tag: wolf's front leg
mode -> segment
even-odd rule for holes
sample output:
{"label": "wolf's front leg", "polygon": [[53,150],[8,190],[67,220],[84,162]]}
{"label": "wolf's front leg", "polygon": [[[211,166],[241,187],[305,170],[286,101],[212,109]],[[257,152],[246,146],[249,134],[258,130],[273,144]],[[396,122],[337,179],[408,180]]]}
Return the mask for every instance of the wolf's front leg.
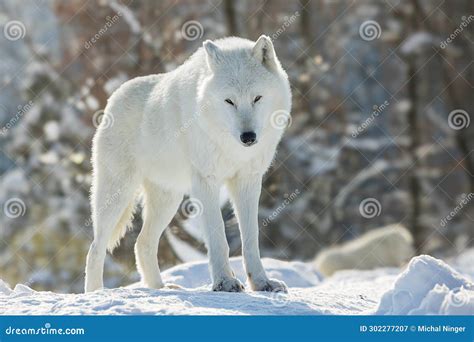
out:
{"label": "wolf's front leg", "polygon": [[244,287],[240,281],[236,279],[229,263],[229,249],[225,234],[224,224],[219,204],[219,196],[220,188],[216,182],[197,175],[193,177],[192,193],[197,199],[202,202],[202,212],[200,216],[200,223],[204,233],[204,238],[207,246],[209,259],[211,276],[213,283],[213,291],[240,292],[244,290]]}
{"label": "wolf's front leg", "polygon": [[259,175],[246,175],[244,176],[237,176],[228,182],[228,189],[235,208],[241,232],[242,249],[245,267],[251,288],[256,291],[264,291],[287,292],[287,288],[284,282],[268,278],[261,263],[260,257],[258,235],[259,231],[258,224],[258,207],[261,190],[262,177]]}

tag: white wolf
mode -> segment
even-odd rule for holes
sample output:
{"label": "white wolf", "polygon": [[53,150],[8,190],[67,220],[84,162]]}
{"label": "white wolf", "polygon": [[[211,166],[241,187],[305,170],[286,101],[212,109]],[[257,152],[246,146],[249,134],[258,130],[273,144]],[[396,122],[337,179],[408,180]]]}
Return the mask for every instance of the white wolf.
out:
{"label": "white wolf", "polygon": [[159,238],[175,214],[186,193],[202,203],[202,213],[199,217],[208,251],[214,291],[243,291],[244,287],[235,277],[229,263],[229,255],[219,203],[220,186],[226,186],[240,225],[244,262],[250,287],[257,291],[287,291],[284,282],[268,278],[262,266],[258,243],[258,205],[263,175],[270,165],[283,132],[282,122],[288,120],[291,107],[291,93],[287,75],[276,56],[272,42],[267,36],[261,36],[256,42],[234,37],[205,42],[185,63],[172,72],[136,78],[125,83],[111,96],[105,109],[104,116],[93,142],[93,182],[91,199],[94,238],[87,257],[85,291],[92,291],[103,287],[103,269],[106,250],[112,251],[125,232],[132,214],[137,189],[142,189],[144,194],[144,223],[135,246],[136,262],[144,285],[153,288],[163,288],[157,257]]}
{"label": "white wolf", "polygon": [[330,247],[320,252],[315,260],[315,265],[316,269],[325,275],[329,276],[340,270],[353,269],[362,269],[360,270],[373,269],[379,267],[398,267],[409,260],[415,253],[413,245],[413,238],[411,234],[404,226],[398,224],[394,224],[367,232],[359,237],[353,240],[343,244]]}

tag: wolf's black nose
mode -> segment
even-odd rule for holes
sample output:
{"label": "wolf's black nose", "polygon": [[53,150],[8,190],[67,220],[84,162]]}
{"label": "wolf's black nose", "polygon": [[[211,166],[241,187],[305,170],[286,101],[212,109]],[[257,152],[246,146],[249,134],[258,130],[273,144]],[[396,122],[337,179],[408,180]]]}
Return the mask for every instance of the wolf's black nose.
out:
{"label": "wolf's black nose", "polygon": [[256,133],[252,132],[245,132],[240,135],[240,139],[243,144],[247,146],[250,146],[256,143]]}

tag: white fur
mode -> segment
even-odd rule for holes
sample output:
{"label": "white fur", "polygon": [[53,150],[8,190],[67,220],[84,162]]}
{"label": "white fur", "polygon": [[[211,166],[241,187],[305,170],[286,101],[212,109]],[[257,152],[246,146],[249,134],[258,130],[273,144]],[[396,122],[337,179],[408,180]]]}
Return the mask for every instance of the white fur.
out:
{"label": "white fur", "polygon": [[[143,188],[145,212],[143,228],[137,240],[135,251],[138,269],[146,286],[160,289],[163,285],[157,260],[158,240],[178,209],[184,194],[189,194],[203,203],[203,211],[200,220],[208,249],[214,290],[239,291],[244,288],[231,271],[228,256],[229,252],[219,205],[219,191],[221,186],[227,186],[239,220],[243,245],[243,254],[251,288],[255,290],[286,291],[283,282],[268,279],[262,266],[259,255],[257,214],[262,178],[273,158],[283,130],[270,122],[272,113],[283,110],[289,113],[291,106],[291,94],[288,79],[276,56],[270,38],[263,36],[256,42],[238,38],[226,38],[213,42],[207,41],[181,66],[169,73],[135,78],[122,85],[110,98],[106,107],[103,122],[113,121],[113,125],[101,124],[93,140],[93,164],[94,174],[91,199],[94,228],[94,239],[87,258],[85,290],[92,291],[103,287],[103,268],[106,249],[112,250],[124,234],[132,212],[137,190]],[[249,147],[240,143],[240,135],[246,131],[254,131],[259,142]],[[252,103],[257,95],[263,96],[257,103]],[[226,103],[224,99],[231,99],[236,106]]]}
{"label": "white fur", "polygon": [[358,238],[339,246],[334,246],[319,253],[315,261],[315,265],[316,269],[325,275],[329,276],[337,271],[347,269],[372,269],[378,267],[397,267],[407,261],[414,255],[413,240],[411,235],[407,229],[400,225],[392,225],[367,232]]}

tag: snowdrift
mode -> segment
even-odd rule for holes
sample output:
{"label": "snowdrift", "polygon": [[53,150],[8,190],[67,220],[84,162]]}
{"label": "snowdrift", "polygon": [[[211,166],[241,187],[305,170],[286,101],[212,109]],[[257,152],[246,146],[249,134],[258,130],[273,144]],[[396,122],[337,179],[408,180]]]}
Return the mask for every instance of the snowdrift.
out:
{"label": "snowdrift", "polygon": [[401,273],[395,282],[393,288],[384,294],[379,305],[376,314],[412,315],[433,314],[460,315],[467,315],[474,314],[474,284],[441,261],[426,255],[423,255],[412,259],[405,271]]}
{"label": "snowdrift", "polygon": [[[210,291],[209,273],[205,262],[187,263],[164,272],[163,277],[166,282],[181,285],[183,289],[166,289],[154,290],[143,288],[138,284],[118,289],[106,289],[86,294],[64,294],[36,291],[26,286],[19,284],[13,289],[0,280],[0,314],[21,315],[71,315],[148,314],[171,315],[273,315],[366,314],[467,314],[474,315],[474,289],[471,263],[467,263],[465,254],[451,262],[453,268],[440,260],[425,255],[413,258],[404,270],[397,268],[382,268],[368,271],[352,270],[336,272],[332,277],[323,278],[310,263],[286,262],[264,258],[263,263],[270,276],[286,281],[290,289],[289,294],[256,292],[236,293],[218,293]],[[233,258],[231,262],[236,274],[241,280],[245,280],[240,258]],[[464,271],[463,264],[468,269]]]}

